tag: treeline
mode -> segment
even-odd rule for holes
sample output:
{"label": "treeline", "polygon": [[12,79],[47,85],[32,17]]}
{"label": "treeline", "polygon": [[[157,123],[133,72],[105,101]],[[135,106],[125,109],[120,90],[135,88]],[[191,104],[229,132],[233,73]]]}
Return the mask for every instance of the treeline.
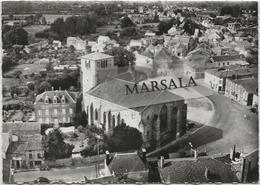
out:
{"label": "treeline", "polygon": [[14,44],[21,45],[27,45],[28,43],[28,34],[23,28],[19,27],[4,25],[2,29],[2,34],[3,48],[5,49],[10,47],[14,45]]}
{"label": "treeline", "polygon": [[56,39],[62,41],[69,36],[80,36],[96,32],[97,22],[98,24],[97,19],[95,15],[86,15],[82,16],[74,16],[68,17],[64,22],[64,18],[57,18],[51,25],[50,29],[39,32],[35,34],[36,37],[43,38],[48,38]]}

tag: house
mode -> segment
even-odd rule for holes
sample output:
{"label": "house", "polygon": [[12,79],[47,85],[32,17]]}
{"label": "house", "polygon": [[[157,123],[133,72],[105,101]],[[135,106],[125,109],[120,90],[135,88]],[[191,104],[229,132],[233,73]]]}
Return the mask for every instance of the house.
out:
{"label": "house", "polygon": [[255,78],[245,78],[243,79],[227,79],[226,81],[225,96],[226,96],[238,102],[243,105],[248,106],[253,106],[257,104],[258,100],[258,80]]}
{"label": "house", "polygon": [[162,183],[200,183],[227,183],[240,182],[232,171],[230,165],[225,164],[225,163],[209,157],[195,157],[193,158],[186,158],[164,159],[162,156],[158,163],[159,168],[158,169],[160,177]]}
{"label": "house", "polygon": [[248,65],[248,62],[246,62],[245,57],[242,55],[221,55],[219,56],[215,56],[211,57],[211,61],[213,66],[217,68],[227,66],[239,64],[237,65]]}
{"label": "house", "polygon": [[44,151],[42,143],[42,136],[39,134],[34,134],[36,135],[31,135],[23,136],[23,138],[15,142],[12,142],[8,148],[7,153],[7,158],[11,160],[12,160],[12,167],[15,169],[33,168],[37,168],[42,167],[40,166],[44,164]]}
{"label": "house", "polygon": [[[107,172],[105,173],[109,174],[113,174],[116,178],[121,179],[125,182],[130,182],[128,181],[137,182],[147,182],[148,180],[148,174],[149,170],[145,160],[146,160],[139,156],[137,152],[131,152],[127,153],[117,153],[111,158],[108,156],[105,161],[105,168]],[[108,155],[110,154],[105,154]]]}
{"label": "house", "polygon": [[142,41],[140,40],[130,40],[129,47],[130,50],[133,46],[134,47],[141,48],[142,46]]}
{"label": "house", "polygon": [[73,46],[76,50],[85,50],[86,48],[86,41],[81,39],[82,38],[76,37],[67,37],[67,47]]}
{"label": "house", "polygon": [[57,126],[60,123],[69,123],[73,122],[73,118],[75,115],[75,110],[76,104],[77,94],[64,90],[55,90],[57,91],[51,90],[53,91],[46,91],[38,95],[37,95],[36,99],[34,103],[35,113],[36,111],[36,118],[38,123],[44,123],[48,124],[53,123]]}
{"label": "house", "polygon": [[25,52],[29,53],[34,52],[40,51],[41,49],[46,48],[47,45],[48,47],[48,41],[44,40],[42,41],[28,45],[24,47]]}
{"label": "house", "polygon": [[232,22],[228,23],[227,29],[228,28],[229,29],[231,33],[237,33],[237,31],[240,27],[241,25],[239,23],[235,22]]}
{"label": "house", "polygon": [[135,67],[141,67],[146,68],[152,70],[153,70],[153,58],[148,57],[144,55],[140,54],[136,51],[137,52],[134,52],[136,60],[135,61]]}
{"label": "house", "polygon": [[62,45],[61,41],[57,40],[55,40],[52,42],[52,46],[53,46],[55,50],[59,49],[63,46]]}
{"label": "house", "polygon": [[194,39],[192,37],[188,36],[180,35],[176,35],[175,37],[169,36],[164,36],[164,41],[165,39],[164,45],[171,53],[177,57],[184,56],[190,51],[196,47],[196,43]]}
{"label": "house", "polygon": [[94,52],[104,52],[113,48],[114,47],[119,47],[119,45],[115,40],[111,40],[108,36],[102,36],[102,35],[98,37],[97,42],[92,45],[91,47],[91,51]]}
{"label": "house", "polygon": [[208,85],[215,91],[220,92],[220,91],[224,92],[225,90],[226,83],[226,79],[238,79],[252,77],[256,75],[257,75],[258,72],[256,68],[243,67],[239,66],[231,66],[229,67],[217,69],[209,69],[205,71],[205,75],[204,82]]}
{"label": "house", "polygon": [[184,75],[191,77],[189,76],[191,76],[196,79],[203,78],[204,78],[205,73],[204,75],[205,70],[211,68],[210,60],[209,59],[211,55],[210,53],[211,51],[206,49],[200,48],[199,48],[190,52],[186,58],[185,57],[185,61],[183,64]]}

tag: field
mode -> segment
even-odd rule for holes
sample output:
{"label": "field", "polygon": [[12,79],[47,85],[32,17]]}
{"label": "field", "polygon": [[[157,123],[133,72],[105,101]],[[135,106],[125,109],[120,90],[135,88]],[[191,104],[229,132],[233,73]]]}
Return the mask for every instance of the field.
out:
{"label": "field", "polygon": [[17,71],[21,71],[24,74],[28,74],[33,73],[37,74],[38,73],[44,69],[45,69],[45,65],[39,64],[19,64],[21,65],[17,65],[13,67],[8,71],[5,74],[4,72],[4,76],[6,76],[6,77],[14,75]]}

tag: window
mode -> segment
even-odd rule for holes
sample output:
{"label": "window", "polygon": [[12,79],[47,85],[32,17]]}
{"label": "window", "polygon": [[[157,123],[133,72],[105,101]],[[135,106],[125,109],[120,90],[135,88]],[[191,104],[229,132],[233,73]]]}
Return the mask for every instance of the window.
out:
{"label": "window", "polygon": [[63,117],[63,123],[66,123],[66,117]]}
{"label": "window", "polygon": [[48,123],[50,122],[49,118],[46,118],[45,122]]}
{"label": "window", "polygon": [[108,62],[107,60],[102,60],[101,63],[101,68],[107,68]]}
{"label": "window", "polygon": [[227,62],[227,65],[229,65],[229,62]]}
{"label": "window", "polygon": [[98,112],[96,108],[95,111],[95,120],[98,120]]}
{"label": "window", "polygon": [[32,155],[33,154],[29,153],[29,159],[32,159]]}
{"label": "window", "polygon": [[73,109],[71,107],[69,110],[70,115],[71,114],[73,114]]}
{"label": "window", "polygon": [[45,111],[45,115],[49,115],[49,110],[47,108]]}
{"label": "window", "polygon": [[54,109],[54,115],[57,115],[58,112],[57,109]]}
{"label": "window", "polygon": [[62,109],[62,114],[66,114],[66,109]]}
{"label": "window", "polygon": [[42,123],[42,118],[39,118],[38,122],[41,123]]}
{"label": "window", "polygon": [[53,98],[53,103],[56,104],[57,104],[57,97],[55,95]]}
{"label": "window", "polygon": [[42,111],[40,110],[38,110],[38,115],[41,115],[42,113]]}
{"label": "window", "polygon": [[65,104],[65,96],[63,95],[61,100],[62,104]]}
{"label": "window", "polygon": [[86,60],[85,64],[86,68],[90,68],[90,60]]}
{"label": "window", "polygon": [[41,153],[37,153],[37,158],[40,159],[41,157]]}

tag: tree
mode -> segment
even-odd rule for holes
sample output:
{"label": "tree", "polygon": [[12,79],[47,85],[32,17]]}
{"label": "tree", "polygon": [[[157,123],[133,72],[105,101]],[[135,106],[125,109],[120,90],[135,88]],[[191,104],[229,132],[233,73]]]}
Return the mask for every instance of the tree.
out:
{"label": "tree", "polygon": [[129,17],[125,16],[121,21],[121,28],[131,27],[135,27],[136,26]]}
{"label": "tree", "polygon": [[142,139],[142,135],[140,131],[139,131],[135,128],[128,126],[124,123],[122,123],[114,128],[113,130],[113,134],[110,136],[106,136],[104,137],[104,141],[107,145],[110,152],[116,152],[123,151],[136,150],[140,148],[143,142]]}
{"label": "tree", "polygon": [[135,59],[136,59],[134,54],[131,52],[122,47],[116,47],[106,52],[109,55],[114,56],[115,62],[115,64],[119,67],[124,67],[129,66],[129,61],[133,66]]}
{"label": "tree", "polygon": [[74,146],[64,142],[64,138],[61,132],[58,128],[57,128],[53,130],[44,138],[43,143],[45,154],[45,158],[48,159],[53,160],[62,158],[66,158],[71,157],[72,151],[74,147]]}
{"label": "tree", "polygon": [[223,6],[220,11],[220,15],[222,16],[223,15],[231,15],[233,17],[237,17],[241,15],[241,9],[239,5],[234,5],[236,6]]}
{"label": "tree", "polygon": [[15,94],[17,95],[18,93],[18,88],[16,86],[12,86],[10,89],[11,98],[13,99]]}
{"label": "tree", "polygon": [[4,47],[9,47],[15,44],[22,45],[27,45],[28,43],[28,33],[22,28],[15,28],[13,29],[12,29],[7,32],[3,35],[3,43]]}
{"label": "tree", "polygon": [[45,81],[43,82],[42,82],[38,85],[36,89],[37,89],[37,93],[39,94],[42,93],[47,90],[51,90],[51,86],[52,87],[50,83]]}
{"label": "tree", "polygon": [[74,118],[74,122],[76,126],[82,125],[84,127],[88,126],[87,125],[88,119],[87,115],[85,111],[81,111],[83,112],[76,113]]}
{"label": "tree", "polygon": [[179,26],[180,25],[180,21],[178,19],[172,18],[171,20],[165,21],[160,21],[159,25],[158,26],[158,30],[159,30],[158,34],[161,35],[164,33],[168,33],[168,31],[171,27],[172,28],[173,25]]}

